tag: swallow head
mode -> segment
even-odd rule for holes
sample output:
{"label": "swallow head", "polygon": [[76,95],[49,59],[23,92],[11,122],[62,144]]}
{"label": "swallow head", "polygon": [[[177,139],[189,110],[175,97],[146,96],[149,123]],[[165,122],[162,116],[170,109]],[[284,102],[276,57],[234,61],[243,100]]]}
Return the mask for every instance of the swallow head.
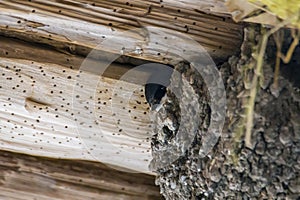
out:
{"label": "swallow head", "polygon": [[170,79],[173,72],[174,71],[172,67],[167,65],[157,64],[151,64],[151,70],[149,70],[150,74],[150,75],[145,86],[145,96],[151,110],[152,111],[156,110],[157,111],[161,108],[163,103],[162,99],[166,96],[167,87],[170,85]]}
{"label": "swallow head", "polygon": [[162,98],[165,96],[166,92],[166,87],[159,84],[151,83],[147,83],[145,86],[145,93],[146,99],[150,107],[151,111],[158,110],[160,109],[162,105],[161,102]]}

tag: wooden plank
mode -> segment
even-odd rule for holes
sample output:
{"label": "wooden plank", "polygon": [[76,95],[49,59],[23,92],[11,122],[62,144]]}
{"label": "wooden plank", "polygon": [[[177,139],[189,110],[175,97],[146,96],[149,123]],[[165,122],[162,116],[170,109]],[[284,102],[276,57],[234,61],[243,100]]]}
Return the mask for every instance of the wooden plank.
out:
{"label": "wooden plank", "polygon": [[[38,43],[27,42],[17,39],[6,37],[0,36],[0,42],[1,46],[0,51],[0,57],[11,58],[23,59],[32,61],[37,62],[41,62],[57,64],[70,69],[79,70],[81,65],[85,58],[85,57],[78,55],[66,54],[62,52],[56,50],[50,46],[38,44]],[[134,65],[113,63],[106,70],[103,75],[110,78],[116,79],[120,79],[122,75],[132,68],[134,67]],[[124,63],[126,62],[131,63],[141,64],[145,61],[137,60],[132,58],[126,57],[128,58],[122,58]]]}
{"label": "wooden plank", "polygon": [[[48,157],[94,160],[137,171],[149,173],[148,166],[151,159],[150,144],[149,139],[151,130],[147,104],[143,95],[143,85],[136,85],[134,78],[131,83],[107,77],[100,77],[95,74],[87,73],[85,78],[79,83],[85,87],[81,90],[74,90],[79,93],[73,94],[79,67],[83,59],[78,56],[64,54],[53,50],[6,38],[0,38],[3,47],[0,51],[0,76],[0,103],[0,149]],[[112,69],[105,75],[118,78],[131,67],[118,64],[112,64]],[[140,71],[137,78],[145,79],[148,75]],[[135,87],[135,91],[129,99],[125,94],[130,94]],[[122,89],[116,87],[122,84]],[[77,94],[81,98],[76,98]]]}
{"label": "wooden plank", "polygon": [[38,200],[47,199],[72,199],[76,200],[89,199],[122,199],[126,200],[139,199],[162,199],[159,195],[159,188],[154,185],[154,177],[149,175],[132,173],[126,173],[114,170],[100,163],[81,161],[52,159],[29,156],[26,155],[0,151],[0,199],[40,199]]}
{"label": "wooden plank", "polygon": [[[207,52],[216,60],[224,59],[240,50],[237,48],[231,48],[240,46],[242,39],[242,25],[234,23],[227,14],[220,12],[218,16],[205,13],[208,5],[212,5],[212,1],[194,2],[189,6],[190,1],[168,1],[164,2],[139,0],[129,2],[124,0],[104,1],[73,1],[69,0],[55,1],[54,0],[48,1],[38,0],[30,1],[13,0],[9,1],[0,1],[0,34],[21,39],[47,44],[59,49],[82,55],[86,55],[99,44],[98,49],[109,52],[120,53],[121,48],[120,43],[129,48],[122,54],[141,59],[165,63],[174,58],[173,56],[161,51],[162,48],[175,48],[174,46],[181,44],[170,44],[165,40],[163,36],[154,36],[148,44],[139,44],[137,43],[145,40],[146,35],[142,32],[123,35],[119,33],[137,28],[142,28],[146,26],[153,26],[161,28],[165,28],[174,32],[184,33],[192,38],[204,47]],[[114,36],[114,41],[111,45],[101,46],[101,42]],[[135,46],[142,46],[143,50],[142,54],[135,52]],[[189,49],[194,49],[191,43]],[[200,4],[196,8],[192,6]],[[188,5],[180,8],[181,5]],[[222,11],[223,6],[219,6]]]}

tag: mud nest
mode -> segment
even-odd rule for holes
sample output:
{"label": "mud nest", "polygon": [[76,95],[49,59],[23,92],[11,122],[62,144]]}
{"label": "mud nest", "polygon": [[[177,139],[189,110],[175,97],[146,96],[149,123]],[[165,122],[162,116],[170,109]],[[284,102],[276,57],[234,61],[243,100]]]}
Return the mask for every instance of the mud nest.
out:
{"label": "mud nest", "polygon": [[[260,89],[256,102],[252,138],[253,148],[246,148],[242,140],[238,145],[234,145],[234,133],[243,113],[243,94],[246,90],[242,76],[244,68],[252,59],[249,49],[250,43],[247,35],[241,50],[241,55],[231,57],[228,62],[222,64],[219,69],[223,79],[226,91],[227,105],[225,124],[222,133],[214,147],[205,157],[198,156],[203,146],[203,139],[209,125],[210,117],[210,98],[206,87],[201,78],[186,62],[179,63],[175,68],[182,76],[172,76],[171,82],[176,83],[168,90],[167,97],[161,110],[156,116],[155,134],[152,139],[152,145],[153,159],[150,167],[157,172],[156,184],[160,186],[161,194],[167,199],[173,200],[178,199],[223,199],[227,198],[238,199],[298,199],[300,194],[300,180],[299,176],[300,166],[300,91],[296,83],[290,82],[296,79],[280,76],[279,96],[272,94],[273,73],[272,62],[275,51],[271,49],[266,58],[269,63],[264,66],[264,73],[272,75],[265,77],[264,87]],[[182,137],[193,138],[190,143],[179,143],[178,136]],[[300,64],[299,57],[293,60],[293,65]],[[258,42],[256,38],[250,42]],[[238,156],[234,160],[233,155]],[[188,119],[197,119],[192,121]]]}

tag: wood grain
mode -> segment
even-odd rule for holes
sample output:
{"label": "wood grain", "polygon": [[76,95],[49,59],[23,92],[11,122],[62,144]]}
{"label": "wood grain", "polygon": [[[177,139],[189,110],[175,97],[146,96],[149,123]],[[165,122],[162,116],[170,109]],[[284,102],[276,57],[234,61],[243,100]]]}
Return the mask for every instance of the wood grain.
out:
{"label": "wood grain", "polygon": [[[148,105],[145,101],[142,85],[137,85],[136,79],[147,79],[147,74],[140,72],[137,76],[133,76],[131,82],[118,81],[122,75],[128,71],[133,66],[114,63],[105,72],[103,77],[88,72],[87,78],[79,81],[77,77],[83,57],[72,55],[67,55],[53,49],[9,38],[0,37],[2,48],[0,52],[1,61],[0,98],[1,115],[0,130],[0,149],[35,155],[59,158],[67,158],[93,160],[116,165],[128,169],[150,173],[148,167],[151,157],[149,135],[151,131],[150,122],[148,114]],[[77,87],[78,94],[74,95],[74,87],[78,81],[85,88]],[[130,94],[134,92],[130,98],[123,94]],[[122,85],[122,89],[118,88],[117,85]],[[112,95],[117,92],[120,96]],[[76,95],[81,95],[77,100]]]}
{"label": "wood grain", "polygon": [[36,157],[8,152],[0,151],[0,198],[12,200],[20,199],[24,200],[35,199],[43,200],[50,199],[72,199],[76,200],[89,199],[100,199],[98,200],[115,199],[129,200],[136,199],[162,199],[159,195],[159,188],[154,185],[154,177],[149,175],[132,173],[125,173],[110,168],[100,163],[81,161],[53,159]]}
{"label": "wood grain", "polygon": [[[175,33],[183,33],[190,37],[204,47],[207,52],[216,60],[223,60],[239,51],[237,47],[241,44],[242,38],[242,25],[234,23],[231,19],[229,15],[222,12],[212,12],[212,10],[225,10],[222,1],[213,6],[213,2],[210,0],[201,2],[185,1],[147,1],[143,0],[127,1],[123,0],[105,1],[78,1],[66,0],[56,1],[52,0],[48,1],[38,0],[31,1],[13,0],[8,1],[0,1],[0,34],[25,40],[50,45],[61,50],[86,56],[94,48],[107,52],[120,53],[121,48],[120,43],[128,48],[123,54],[141,59],[166,63],[175,58],[165,52],[161,52],[162,47],[166,47],[163,49],[174,48],[174,44],[170,44],[165,40],[163,36],[156,36],[151,39],[150,43],[142,45],[143,52],[142,54],[134,52],[136,46],[142,46],[138,43],[145,40],[145,35],[142,30],[147,26],[153,26],[166,29]],[[101,46],[102,42],[113,37],[115,42],[108,45]],[[127,33],[122,35],[121,33],[132,29],[143,28],[137,33]],[[193,48],[192,44],[189,48]]]}

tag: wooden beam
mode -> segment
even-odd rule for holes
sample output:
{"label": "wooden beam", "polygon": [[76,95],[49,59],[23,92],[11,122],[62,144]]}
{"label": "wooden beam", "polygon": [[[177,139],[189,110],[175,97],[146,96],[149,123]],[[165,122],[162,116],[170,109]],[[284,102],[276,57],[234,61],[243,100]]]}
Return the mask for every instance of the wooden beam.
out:
{"label": "wooden beam", "polygon": [[[155,36],[146,44],[140,44],[139,41],[144,41],[147,36],[143,31],[136,33],[121,35],[122,32],[138,28],[143,28],[147,26],[153,26],[166,29],[175,33],[184,33],[202,45],[209,54],[216,60],[223,60],[239,51],[239,47],[242,41],[242,25],[234,23],[228,14],[223,13],[224,7],[221,0],[214,8],[211,0],[196,2],[189,0],[179,2],[170,0],[161,2],[157,1],[147,1],[143,0],[129,1],[122,0],[106,1],[101,0],[93,1],[75,1],[69,0],[57,1],[51,0],[47,1],[39,0],[30,1],[14,0],[0,2],[0,34],[25,40],[32,41],[49,45],[61,50],[86,56],[94,48],[107,52],[120,53],[121,48],[120,43],[128,48],[122,54],[132,57],[166,63],[175,58],[173,55],[169,55],[165,52],[161,52],[161,49],[174,48],[182,44],[169,44],[164,37],[160,35]],[[110,45],[104,45],[102,41],[115,37]],[[135,49],[136,45],[143,49],[143,53],[136,53]],[[191,43],[188,49],[194,49]],[[213,12],[213,10],[219,10],[219,12]],[[212,13],[217,15],[208,14],[208,12]]]}
{"label": "wooden beam", "polygon": [[[81,85],[75,89],[79,67],[83,58],[78,56],[70,55],[19,41],[5,38],[0,38],[2,49],[0,53],[1,60],[0,65],[1,78],[0,83],[0,125],[0,149],[35,155],[58,158],[94,160],[141,172],[149,173],[148,166],[151,159],[150,144],[151,123],[148,114],[148,105],[145,99],[142,85],[123,81],[86,72],[86,77],[77,82]],[[123,72],[131,67],[118,64],[112,64],[106,75],[117,78]],[[145,73],[140,72],[136,78],[148,77]],[[135,90],[130,97],[123,94],[131,94]],[[122,85],[122,90],[117,86]]]}
{"label": "wooden beam", "polygon": [[64,160],[35,157],[26,155],[0,151],[0,199],[37,199],[41,200],[48,199],[72,199],[76,200],[89,199],[122,199],[126,200],[139,199],[161,199],[159,192],[159,188],[154,185],[154,177],[149,175],[132,173],[125,173],[110,168],[102,164],[93,162],[68,160]]}

